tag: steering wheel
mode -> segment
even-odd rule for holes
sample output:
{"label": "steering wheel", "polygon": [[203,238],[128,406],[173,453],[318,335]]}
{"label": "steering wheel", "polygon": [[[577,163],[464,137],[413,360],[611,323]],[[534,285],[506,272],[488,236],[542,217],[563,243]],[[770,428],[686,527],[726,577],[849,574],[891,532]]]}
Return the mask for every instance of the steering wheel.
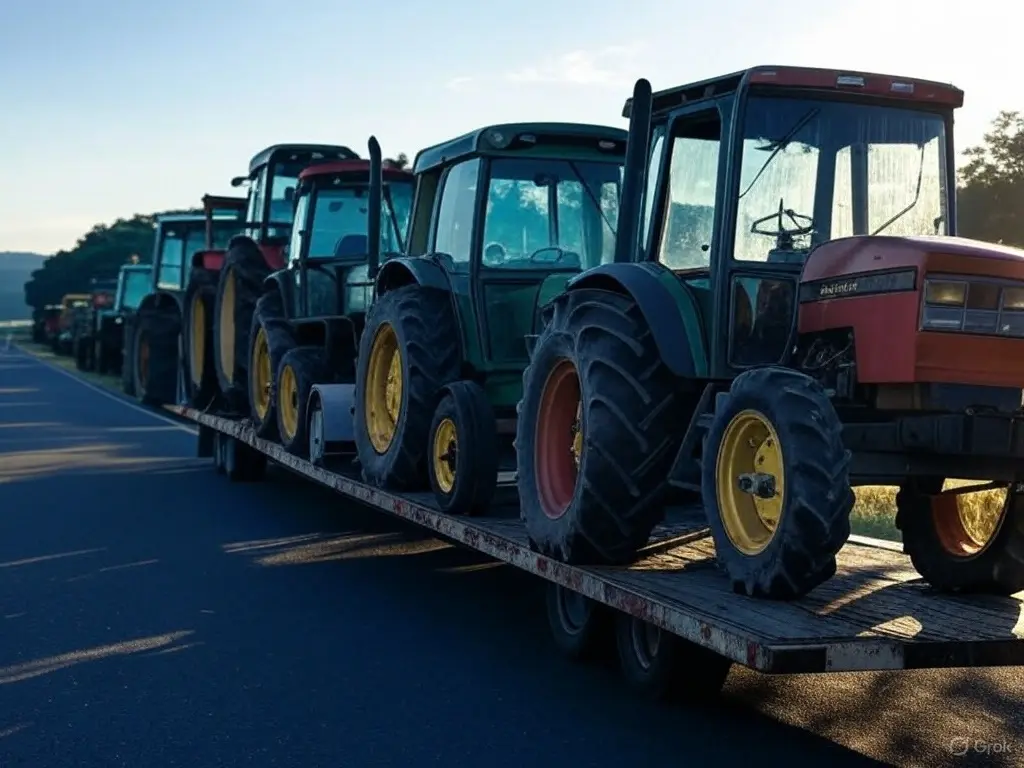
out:
{"label": "steering wheel", "polygon": [[498,242],[491,242],[485,246],[483,253],[483,261],[487,264],[501,264],[507,261],[507,252],[504,246]]}
{"label": "steering wheel", "polygon": [[528,258],[530,262],[555,264],[560,263],[566,256],[576,255],[572,252],[557,246],[547,246],[536,250],[530,254]]}
{"label": "steering wheel", "polygon": [[[813,218],[784,207],[784,201],[781,197],[778,212],[754,221],[751,226],[751,233],[773,237],[777,238],[777,248],[785,250],[792,249],[794,237],[813,233],[815,228]],[[773,230],[767,230],[759,227],[769,222],[775,222],[777,227]],[[786,227],[787,218],[795,226],[791,229]]]}

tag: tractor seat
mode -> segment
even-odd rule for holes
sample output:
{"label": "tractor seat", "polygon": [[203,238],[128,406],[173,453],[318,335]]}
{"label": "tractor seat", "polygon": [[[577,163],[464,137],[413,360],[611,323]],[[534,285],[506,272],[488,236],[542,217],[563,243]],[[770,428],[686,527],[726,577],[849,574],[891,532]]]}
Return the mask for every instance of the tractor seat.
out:
{"label": "tractor seat", "polygon": [[344,258],[365,255],[368,253],[368,236],[361,234],[352,234],[344,236],[338,240],[335,246],[334,256],[337,258]]}

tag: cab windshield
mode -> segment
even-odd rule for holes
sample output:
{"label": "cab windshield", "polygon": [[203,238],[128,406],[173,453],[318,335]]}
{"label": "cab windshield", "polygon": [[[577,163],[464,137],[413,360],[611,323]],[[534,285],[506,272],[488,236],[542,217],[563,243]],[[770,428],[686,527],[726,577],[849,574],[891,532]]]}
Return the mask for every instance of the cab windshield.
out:
{"label": "cab windshield", "polygon": [[[352,258],[364,261],[367,254],[368,190],[365,184],[323,187],[316,190],[308,258]],[[380,246],[382,254],[402,251],[410,215],[414,186],[411,182],[390,182],[384,185],[382,199]]]}
{"label": "cab windshield", "polygon": [[134,270],[124,273],[121,304],[122,308],[129,309],[137,309],[143,298],[148,294],[150,285],[150,273],[147,271],[138,271]]}
{"label": "cab windshield", "polygon": [[531,270],[590,268],[613,260],[622,175],[622,163],[538,158],[501,158],[491,161],[482,247],[482,265],[487,268]]}
{"label": "cab windshield", "polygon": [[752,96],[746,105],[734,251],[734,258],[746,261],[802,261],[812,247],[833,239],[855,235],[947,235],[946,196],[951,181],[948,177],[946,125],[942,115],[924,111],[842,102]]}

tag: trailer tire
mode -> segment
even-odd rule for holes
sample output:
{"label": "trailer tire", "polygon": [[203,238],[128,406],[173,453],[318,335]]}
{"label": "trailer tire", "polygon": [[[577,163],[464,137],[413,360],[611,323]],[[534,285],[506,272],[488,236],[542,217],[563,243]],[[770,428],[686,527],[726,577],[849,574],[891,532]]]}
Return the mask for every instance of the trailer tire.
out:
{"label": "trailer tire", "polygon": [[[792,369],[772,366],[745,371],[732,382],[729,392],[718,396],[713,420],[704,441],[702,475],[703,500],[719,564],[728,575],[736,592],[755,597],[788,600],[804,595],[836,574],[836,555],[850,536],[850,515],[855,501],[849,478],[850,453],[843,445],[841,423],[824,389],[813,379]],[[770,490],[782,500],[774,504],[759,503],[750,491],[736,490],[741,483],[763,472],[777,484]]]}
{"label": "trailer tire", "polygon": [[215,366],[212,321],[214,314],[218,277],[218,272],[193,265],[183,301],[183,316],[182,331],[185,353],[181,363],[188,371],[187,384],[188,403],[194,408],[205,409],[215,400],[219,393],[219,385]]}
{"label": "trailer tire", "polygon": [[137,328],[137,315],[125,316],[122,340],[121,380],[123,393],[130,397],[135,397],[135,352]]}
{"label": "trailer tire", "polygon": [[613,615],[609,607],[550,581],[546,586],[545,599],[546,614],[554,643],[561,653],[572,660],[587,661],[602,656],[609,650],[614,637]]}
{"label": "trailer tire", "polygon": [[647,697],[660,701],[690,701],[703,704],[721,691],[732,665],[728,658],[664,630],[629,614],[619,613],[615,623],[616,644],[621,671],[630,687]]}
{"label": "trailer tire", "polygon": [[474,382],[460,381],[449,385],[435,410],[430,428],[427,466],[430,483],[441,512],[457,515],[476,515],[485,514],[496,490],[499,464],[499,450],[494,411],[482,387]]}
{"label": "trailer tire", "polygon": [[258,482],[264,478],[266,466],[266,456],[236,438],[226,436],[224,440],[224,471],[230,482]]}
{"label": "trailer tire", "polygon": [[309,415],[307,411],[313,385],[325,382],[329,374],[324,350],[318,346],[302,346],[290,349],[283,355],[276,375],[275,394],[277,401],[274,411],[281,444],[289,454],[301,458],[309,458]]}
{"label": "trailer tire", "polygon": [[551,317],[540,334],[523,377],[523,396],[519,406],[516,445],[520,506],[531,546],[542,554],[572,564],[623,564],[631,562],[662,518],[669,471],[682,440],[683,429],[696,403],[691,383],[678,381],[661,361],[651,330],[633,298],[608,291],[587,289],[568,292],[555,300]]}
{"label": "trailer tire", "polygon": [[215,432],[213,440],[213,455],[212,457],[214,469],[216,474],[223,475],[225,472],[225,436],[219,432]]}
{"label": "trailer tire", "polygon": [[296,345],[291,325],[286,316],[284,300],[276,288],[264,294],[256,303],[249,334],[251,341],[247,380],[251,419],[257,436],[272,440],[278,439],[279,433],[276,410],[277,373],[284,355]]}
{"label": "trailer tire", "polygon": [[[429,445],[431,419],[444,387],[458,380],[461,372],[460,336],[449,293],[443,290],[412,284],[385,293],[370,309],[360,341],[354,396],[355,408],[354,441],[365,481],[376,487],[400,490],[417,490],[430,486],[423,461]],[[394,403],[387,394],[389,384],[400,391]]]}
{"label": "trailer tire", "polygon": [[178,361],[180,322],[175,309],[147,309],[141,311],[137,317],[138,323],[134,337],[133,374],[135,396],[144,404],[154,406],[175,402],[178,388]]}
{"label": "trailer tire", "polygon": [[229,245],[224,265],[220,272],[216,295],[213,334],[216,372],[220,390],[230,411],[242,414],[248,413],[248,357],[250,349],[249,333],[256,303],[263,292],[263,284],[270,271],[263,255],[255,241],[246,236],[235,236]]}
{"label": "trailer tire", "polygon": [[1009,489],[1000,515],[986,539],[979,539],[965,523],[959,509],[960,495],[931,496],[942,490],[943,478],[927,478],[916,484],[903,484],[897,495],[897,527],[901,530],[905,553],[909,555],[916,570],[931,586],[943,591],[1008,596],[1024,590],[1024,495]]}

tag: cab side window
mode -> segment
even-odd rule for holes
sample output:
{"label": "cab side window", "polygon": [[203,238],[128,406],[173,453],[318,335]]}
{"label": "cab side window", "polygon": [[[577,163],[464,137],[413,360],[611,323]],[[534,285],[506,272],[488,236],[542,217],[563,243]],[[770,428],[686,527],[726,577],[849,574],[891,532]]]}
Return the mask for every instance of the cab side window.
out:
{"label": "cab side window", "polygon": [[436,218],[433,251],[450,255],[457,269],[461,265],[469,265],[473,244],[473,226],[480,161],[476,158],[458,164],[451,168],[444,179],[440,203]]}

